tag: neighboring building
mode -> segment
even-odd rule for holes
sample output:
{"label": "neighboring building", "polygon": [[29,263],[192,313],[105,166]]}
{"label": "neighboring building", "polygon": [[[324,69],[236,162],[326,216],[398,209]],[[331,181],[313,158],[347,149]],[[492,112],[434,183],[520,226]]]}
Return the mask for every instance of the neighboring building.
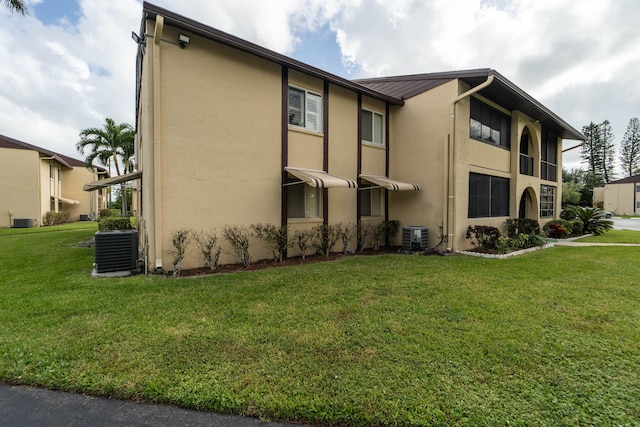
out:
{"label": "neighboring building", "polygon": [[99,193],[87,193],[82,191],[82,186],[85,182],[96,180],[107,172],[99,167],[94,173],[86,169],[84,162],[64,155],[4,136],[0,135],[0,227],[25,226],[25,221],[30,226],[36,227],[42,225],[44,215],[48,212],[68,212],[70,222],[80,221],[80,215],[95,215],[104,203]]}
{"label": "neighboring building", "polygon": [[[153,5],[144,2],[137,76],[137,156],[141,185],[138,222],[141,246],[150,269],[171,269],[171,233],[183,227],[195,231],[216,229],[221,238],[223,226],[269,223],[290,226],[291,231],[320,224],[375,223],[387,219],[399,220],[402,226],[427,226],[431,248],[443,240],[442,250],[453,251],[469,246],[464,233],[470,224],[502,226],[507,218],[526,217],[543,222],[558,217],[561,199],[562,139],[584,140],[582,134],[494,70],[486,69],[349,81]],[[271,255],[256,242],[252,247],[256,259]],[[186,268],[202,265],[195,252],[182,267]],[[233,262],[228,255],[221,262]]]}
{"label": "neighboring building", "polygon": [[608,211],[612,212],[617,215],[636,215],[640,214],[640,175],[633,176],[618,180],[605,185],[604,187],[597,187],[593,189],[594,193],[594,205]]}

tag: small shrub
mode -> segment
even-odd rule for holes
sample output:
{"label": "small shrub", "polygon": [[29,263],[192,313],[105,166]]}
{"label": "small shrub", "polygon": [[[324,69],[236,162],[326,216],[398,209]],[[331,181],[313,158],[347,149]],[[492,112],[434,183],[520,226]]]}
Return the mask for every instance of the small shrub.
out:
{"label": "small shrub", "polygon": [[219,258],[222,252],[222,247],[218,243],[217,234],[213,231],[205,232],[203,231],[195,235],[194,237],[202,256],[211,270],[213,271],[217,269]]}
{"label": "small shrub", "polygon": [[69,218],[69,212],[59,212],[47,211],[43,217],[43,226],[52,226],[59,225],[63,224],[67,222]]}
{"label": "small shrub", "polygon": [[101,219],[107,217],[114,216],[119,214],[119,212],[118,210],[108,209],[101,209],[99,212],[99,219]]}
{"label": "small shrub", "polygon": [[297,230],[294,234],[293,239],[294,243],[298,248],[300,250],[302,259],[306,259],[306,253],[312,243],[316,231],[307,229],[308,230]]}
{"label": "small shrub", "polygon": [[398,231],[400,226],[400,221],[398,220],[387,220],[389,221],[384,221],[386,244],[389,246],[397,234]]}
{"label": "small shrub", "polygon": [[385,225],[383,221],[375,225],[369,225],[370,231],[372,238],[372,244],[374,251],[378,251],[381,245],[385,238],[386,234]]}
{"label": "small shrub", "polygon": [[580,220],[579,219],[575,219],[569,222],[572,224],[571,235],[579,235],[583,234],[584,227],[584,223]]}
{"label": "small shrub", "polygon": [[129,217],[117,216],[108,216],[101,219],[98,224],[98,229],[101,231],[127,230],[132,229],[131,221]]}
{"label": "small shrub", "polygon": [[288,240],[288,226],[277,227],[271,224],[255,224],[251,226],[254,232],[254,236],[265,241],[273,253],[274,261],[281,262],[286,255],[287,251],[291,244]]}
{"label": "small shrub", "polygon": [[538,221],[533,219],[525,218],[517,218],[513,219],[507,219],[505,222],[507,230],[507,236],[512,238],[517,237],[521,234],[535,235],[540,234],[540,226]]}
{"label": "small shrub", "polygon": [[174,249],[168,251],[173,257],[173,277],[177,277],[180,273],[182,263],[186,256],[188,247],[193,237],[193,231],[186,229],[179,229],[171,232],[171,239]]}
{"label": "small shrub", "polygon": [[340,235],[339,230],[339,226],[335,225],[323,224],[313,228],[314,232],[314,240],[312,241],[312,245],[318,254],[321,254],[327,257],[330,255],[331,251],[337,242]]}
{"label": "small shrub", "polygon": [[367,227],[363,224],[361,224],[357,227],[356,238],[356,250],[362,252],[366,246],[368,242],[371,231],[369,227]]}
{"label": "small shrub", "polygon": [[342,243],[342,254],[348,254],[348,248],[350,240],[353,238],[355,230],[355,224],[339,224],[339,239]]}
{"label": "small shrub", "polygon": [[248,268],[251,264],[252,260],[249,251],[250,236],[249,232],[245,227],[237,226],[225,226],[223,233],[227,241],[231,244],[233,252],[237,259],[240,261],[244,268]]}
{"label": "small shrub", "polygon": [[560,223],[552,221],[544,225],[544,231],[548,237],[558,239],[563,239],[569,236],[570,234],[569,230]]}
{"label": "small shrub", "polygon": [[500,230],[495,227],[478,225],[479,226],[468,226],[466,234],[466,238],[470,240],[472,244],[476,246],[481,250],[497,250],[499,245]]}
{"label": "small shrub", "polygon": [[[567,206],[561,214],[561,218],[569,220],[580,220],[584,226],[581,233],[590,233],[596,235],[600,235],[613,228],[613,222],[606,218],[606,213],[602,209],[576,206]],[[575,229],[573,234],[577,234]]]}

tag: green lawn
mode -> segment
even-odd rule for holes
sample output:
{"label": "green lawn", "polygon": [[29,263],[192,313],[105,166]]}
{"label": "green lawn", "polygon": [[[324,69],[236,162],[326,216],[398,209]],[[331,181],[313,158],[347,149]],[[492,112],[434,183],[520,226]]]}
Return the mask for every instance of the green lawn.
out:
{"label": "green lawn", "polygon": [[143,401],[168,403],[197,409],[329,425],[635,425],[640,421],[640,247],[558,247],[504,260],[460,256],[440,257],[389,255],[350,258],[335,262],[199,278],[166,279],[157,275],[112,279],[90,277],[93,249],[73,247],[96,230],[61,227],[64,232],[0,233],[0,381],[26,384]]}
{"label": "green lawn", "polygon": [[640,231],[622,230],[610,230],[602,235],[598,236],[592,236],[578,239],[577,242],[581,242],[588,243],[586,242],[597,243],[617,243],[640,244]]}

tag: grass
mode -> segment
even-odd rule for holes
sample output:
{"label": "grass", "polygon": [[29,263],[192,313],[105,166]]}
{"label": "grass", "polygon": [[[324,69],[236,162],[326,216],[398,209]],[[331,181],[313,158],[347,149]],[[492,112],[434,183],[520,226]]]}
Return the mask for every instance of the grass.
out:
{"label": "grass", "polygon": [[640,262],[640,247],[559,247],[505,260],[491,260],[459,256],[433,257],[390,255],[348,258],[342,261],[209,277],[173,279],[151,276],[110,279],[89,277],[94,250],[73,247],[96,230],[61,228],[61,233],[0,234],[0,334],[0,381],[152,402],[174,404],[188,408],[329,425],[634,425],[640,418]]}
{"label": "grass", "polygon": [[640,232],[631,230],[610,230],[602,235],[598,236],[591,236],[583,238],[578,239],[577,242],[604,243],[617,243],[636,244],[640,244]]}

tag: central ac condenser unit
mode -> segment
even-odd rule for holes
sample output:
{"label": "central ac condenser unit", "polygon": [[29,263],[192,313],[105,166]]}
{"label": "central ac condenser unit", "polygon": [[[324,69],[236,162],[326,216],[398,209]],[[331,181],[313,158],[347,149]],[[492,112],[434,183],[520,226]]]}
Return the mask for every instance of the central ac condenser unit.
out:
{"label": "central ac condenser unit", "polygon": [[417,226],[409,226],[405,227],[402,227],[402,250],[405,252],[419,252],[426,251],[428,246],[428,231],[427,227]]}

